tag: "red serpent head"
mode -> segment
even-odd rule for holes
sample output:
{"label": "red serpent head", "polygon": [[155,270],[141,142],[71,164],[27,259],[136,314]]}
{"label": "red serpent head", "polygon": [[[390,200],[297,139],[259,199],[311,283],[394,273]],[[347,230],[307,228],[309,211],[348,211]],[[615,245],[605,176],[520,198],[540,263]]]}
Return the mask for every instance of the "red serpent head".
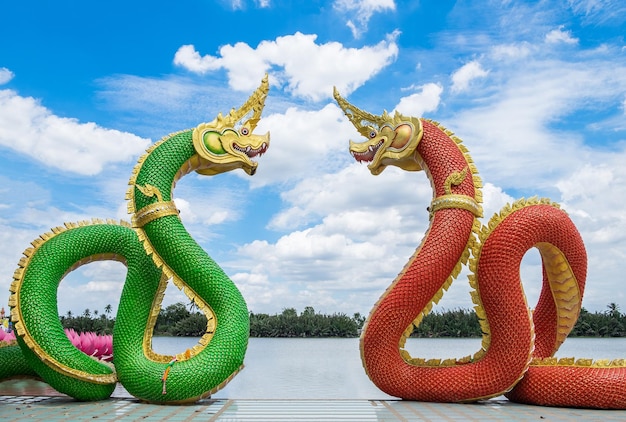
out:
{"label": "red serpent head", "polygon": [[359,162],[365,162],[369,163],[368,167],[373,175],[378,175],[390,164],[411,171],[418,171],[422,169],[415,156],[415,151],[423,135],[421,120],[417,118],[403,116],[397,112],[391,117],[386,111],[380,116],[373,115],[357,108],[349,103],[339,95],[338,91],[334,89],[334,96],[339,106],[357,129],[367,139],[362,143],[350,141],[350,151],[353,157]]}

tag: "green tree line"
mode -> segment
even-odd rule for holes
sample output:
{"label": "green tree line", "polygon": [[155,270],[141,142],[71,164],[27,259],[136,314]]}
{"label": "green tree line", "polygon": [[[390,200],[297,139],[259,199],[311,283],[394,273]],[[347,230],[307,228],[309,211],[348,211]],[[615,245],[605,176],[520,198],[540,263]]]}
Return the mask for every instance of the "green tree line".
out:
{"label": "green tree line", "polygon": [[77,332],[92,332],[103,335],[108,335],[112,334],[115,319],[111,317],[112,309],[111,304],[105,306],[104,310],[101,314],[98,310],[85,309],[82,314],[75,315],[69,310],[66,315],[60,316],[61,323],[64,328],[69,328],[73,329]]}
{"label": "green tree line", "polygon": [[[414,329],[412,337],[480,337],[482,334],[476,313],[472,310],[458,309],[458,310],[434,312],[424,317],[420,325]],[[626,337],[626,313],[621,313],[617,304],[611,302],[605,311],[592,313],[582,308],[578,319],[569,336],[574,337]]]}
{"label": "green tree line", "polygon": [[250,337],[358,337],[365,319],[358,312],[351,317],[342,313],[337,313],[330,315],[316,313],[313,307],[307,307],[299,315],[294,308],[284,309],[282,313],[274,315],[250,313]]}
{"label": "green tree line", "polygon": [[[316,312],[313,307],[306,307],[299,315],[295,308],[286,308],[280,314],[250,313],[250,337],[358,337],[366,318],[357,312],[351,317],[340,312],[329,315]],[[457,309],[432,312],[424,317],[420,325],[414,329],[412,337],[481,337],[481,331],[477,316],[473,310]],[[154,335],[187,336],[200,336],[204,334],[207,326],[206,317],[196,309],[193,303],[188,307],[181,302],[168,306],[160,311],[154,329]],[[583,308],[570,336],[575,337],[626,337],[626,313],[621,313],[618,304],[610,303],[605,311],[592,313]],[[73,315],[71,311],[59,318],[64,328],[72,328],[78,332],[92,331],[101,334],[112,334],[115,318],[111,316],[111,306],[107,305],[102,313],[86,309],[81,315]]]}

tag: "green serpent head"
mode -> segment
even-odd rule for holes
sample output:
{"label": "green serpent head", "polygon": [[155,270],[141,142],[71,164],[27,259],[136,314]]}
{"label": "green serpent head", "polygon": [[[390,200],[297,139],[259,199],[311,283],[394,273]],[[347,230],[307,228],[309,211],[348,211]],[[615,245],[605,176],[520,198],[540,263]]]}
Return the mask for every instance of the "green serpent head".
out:
{"label": "green serpent head", "polygon": [[409,171],[418,171],[423,169],[416,159],[416,149],[423,135],[423,130],[420,118],[407,117],[396,112],[392,118],[386,111],[380,116],[373,115],[357,108],[349,103],[339,95],[338,91],[334,88],[334,96],[339,106],[357,129],[367,140],[360,143],[350,141],[350,152],[358,162],[369,162],[368,168],[372,174],[378,175],[389,165],[393,165]]}
{"label": "green serpent head", "polygon": [[269,146],[269,132],[263,135],[252,134],[260,118],[269,88],[267,74],[260,86],[250,97],[238,111],[233,108],[229,114],[223,117],[221,113],[211,123],[204,123],[195,128],[192,135],[195,149],[199,158],[198,173],[206,175],[213,175],[229,171],[237,168],[241,168],[250,175],[255,174],[258,164],[251,159],[266,152]]}

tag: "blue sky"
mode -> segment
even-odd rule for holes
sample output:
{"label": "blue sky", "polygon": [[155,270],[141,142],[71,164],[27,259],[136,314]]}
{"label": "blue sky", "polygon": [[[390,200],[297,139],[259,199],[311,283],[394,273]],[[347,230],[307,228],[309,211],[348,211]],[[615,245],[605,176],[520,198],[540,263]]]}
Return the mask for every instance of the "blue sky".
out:
{"label": "blue sky", "polygon": [[[213,177],[188,176],[177,185],[175,196],[188,230],[239,286],[252,312],[277,313],[288,307],[312,306],[319,312],[367,313],[419,244],[427,226],[431,190],[425,175],[390,168],[376,178],[348,154],[348,140],[360,138],[332,100],[333,86],[357,106],[379,115],[384,109],[438,120],[464,140],[483,180],[486,217],[519,197],[544,196],[562,204],[581,231],[590,258],[584,307],[595,312],[613,301],[626,311],[626,165],[626,7],[622,0],[553,1],[447,1],[427,2],[386,0],[286,1],[224,1],[169,2],[10,2],[3,4],[0,40],[0,302],[6,306],[12,274],[23,251],[33,239],[59,224],[93,218],[128,219],[124,197],[132,167],[145,148],[167,134],[192,127],[242,103],[268,72],[272,86],[258,131],[271,131],[271,145],[253,178],[240,171]],[[125,272],[119,263],[90,264],[69,275],[59,288],[59,313],[117,307]],[[541,275],[538,253],[528,253],[520,269],[531,305],[537,299]],[[447,309],[471,307],[465,275],[457,280],[438,306]],[[187,299],[174,289],[168,289],[163,306]]]}

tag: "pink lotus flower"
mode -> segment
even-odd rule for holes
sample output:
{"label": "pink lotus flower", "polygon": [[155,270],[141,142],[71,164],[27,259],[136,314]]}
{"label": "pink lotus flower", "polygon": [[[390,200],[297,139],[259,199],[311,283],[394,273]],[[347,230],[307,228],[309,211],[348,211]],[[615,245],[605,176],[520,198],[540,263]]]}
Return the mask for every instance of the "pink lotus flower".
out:
{"label": "pink lotus flower", "polygon": [[15,336],[13,332],[11,332],[9,333],[4,331],[4,329],[0,328],[0,342],[4,341],[5,342],[10,342],[14,340],[15,340]]}
{"label": "pink lotus flower", "polygon": [[101,335],[91,332],[78,333],[72,329],[65,329],[66,334],[72,343],[80,350],[88,355],[99,359],[108,361],[112,360],[113,355],[112,340],[112,335]]}
{"label": "pink lotus flower", "polygon": [[[99,335],[92,332],[77,333],[74,329],[65,329],[65,333],[72,343],[73,345],[86,354],[101,360],[111,361],[113,357],[112,342],[112,335]],[[8,333],[1,329],[0,330],[0,342],[10,342],[16,339],[14,332]]]}

